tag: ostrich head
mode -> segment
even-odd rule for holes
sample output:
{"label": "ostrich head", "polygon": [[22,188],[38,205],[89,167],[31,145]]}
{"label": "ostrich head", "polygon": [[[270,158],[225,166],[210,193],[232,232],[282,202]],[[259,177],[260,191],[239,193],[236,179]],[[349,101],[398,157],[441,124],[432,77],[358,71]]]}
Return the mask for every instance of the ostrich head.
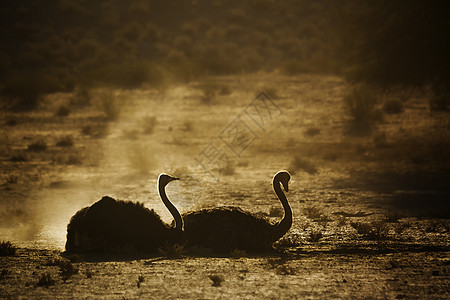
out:
{"label": "ostrich head", "polygon": [[276,181],[281,183],[283,186],[286,192],[288,192],[289,188],[288,189],[288,184],[290,180],[291,176],[289,172],[287,171],[279,171],[274,177],[274,182]]}
{"label": "ostrich head", "polygon": [[179,178],[171,176],[167,174],[161,173],[163,174],[160,174],[158,179],[159,185],[164,187],[165,186],[170,182],[174,180],[179,180]]}

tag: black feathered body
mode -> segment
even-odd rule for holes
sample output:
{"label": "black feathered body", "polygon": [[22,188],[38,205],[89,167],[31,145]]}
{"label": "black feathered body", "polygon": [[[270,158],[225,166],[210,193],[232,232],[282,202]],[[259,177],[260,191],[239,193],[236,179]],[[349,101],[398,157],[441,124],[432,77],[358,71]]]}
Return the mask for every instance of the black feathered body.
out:
{"label": "black feathered body", "polygon": [[181,231],[167,226],[154,211],[144,207],[142,204],[126,201],[116,200],[110,197],[104,197],[89,207],[84,208],[77,212],[71,219],[67,228],[67,234],[66,251],[71,252],[104,252],[119,251],[128,247],[132,249],[144,252],[157,252],[161,245],[168,243],[176,243],[181,237]]}
{"label": "black feathered body", "polygon": [[216,252],[226,253],[237,249],[249,252],[263,252],[271,249],[273,243],[277,239],[274,234],[274,228],[277,226],[272,224],[268,220],[257,215],[244,211],[237,207],[229,207],[229,206],[190,212],[182,215],[184,222],[184,233],[189,246],[198,246],[206,248],[211,248]]}

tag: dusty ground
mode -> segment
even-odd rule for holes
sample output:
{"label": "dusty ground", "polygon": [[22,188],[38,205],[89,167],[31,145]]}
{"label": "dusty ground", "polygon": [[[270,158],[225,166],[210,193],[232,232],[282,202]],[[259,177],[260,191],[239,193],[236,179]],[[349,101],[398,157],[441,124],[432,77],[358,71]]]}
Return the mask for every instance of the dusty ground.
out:
{"label": "dusty ground", "polygon": [[[450,127],[448,113],[429,112],[426,95],[413,91],[395,93],[404,110],[397,114],[384,114],[383,119],[369,132],[356,131],[344,110],[342,98],[348,88],[340,78],[307,75],[290,78],[266,74],[243,76],[217,78],[212,81],[168,88],[164,90],[121,91],[91,90],[86,102],[84,93],[49,95],[37,111],[17,113],[2,111],[1,143],[0,240],[7,240],[20,247],[16,255],[1,257],[0,297],[53,298],[85,297],[144,298],[416,298],[449,298],[449,165],[448,158]],[[154,209],[168,222],[172,220],[159,200],[155,184],[158,173],[167,172],[183,179],[168,186],[168,195],[181,212],[218,205],[234,205],[275,218],[280,218],[279,204],[271,189],[271,177],[280,169],[287,169],[293,174],[288,197],[294,212],[293,227],[279,246],[282,252],[266,257],[247,257],[245,253],[234,253],[231,257],[185,256],[174,259],[123,257],[69,257],[74,263],[63,264],[68,259],[60,255],[64,247],[66,226],[71,216],[80,208],[90,205],[104,195],[141,202]],[[273,99],[268,107],[255,109],[255,96],[259,90],[267,90]],[[207,162],[205,153],[222,153],[219,160]],[[241,143],[237,143],[232,134],[236,128],[243,132]],[[43,286],[37,284],[45,274],[50,274]],[[218,282],[215,287],[210,276]]]}

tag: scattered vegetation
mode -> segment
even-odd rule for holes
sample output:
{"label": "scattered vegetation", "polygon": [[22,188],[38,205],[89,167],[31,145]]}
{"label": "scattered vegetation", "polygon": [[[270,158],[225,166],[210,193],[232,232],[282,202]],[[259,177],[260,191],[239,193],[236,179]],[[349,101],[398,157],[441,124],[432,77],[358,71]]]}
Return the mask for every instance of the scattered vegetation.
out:
{"label": "scattered vegetation", "polygon": [[293,175],[294,174],[300,170],[310,174],[315,174],[318,172],[317,168],[313,163],[306,159],[302,158],[299,156],[295,156],[293,160],[291,162],[289,169]]}
{"label": "scattered vegetation", "polygon": [[2,269],[1,273],[0,274],[0,280],[2,280],[6,278],[6,276],[10,275],[11,273],[12,272],[7,269]]}
{"label": "scattered vegetation", "polygon": [[323,233],[319,230],[314,230],[309,233],[308,238],[307,240],[314,243],[319,241],[323,236]]}
{"label": "scattered vegetation", "polygon": [[10,161],[15,162],[24,162],[28,161],[28,157],[24,154],[20,153],[18,154],[14,154],[16,155],[11,156]]}
{"label": "scattered vegetation", "polygon": [[69,115],[70,113],[70,109],[66,106],[62,106],[56,111],[55,116],[60,117],[65,117]]}
{"label": "scattered vegetation", "polygon": [[311,219],[316,220],[321,219],[324,214],[322,209],[318,207],[314,206],[310,206],[312,207],[305,207],[303,211],[306,216],[307,217]]}
{"label": "scattered vegetation", "polygon": [[164,257],[171,259],[181,258],[184,254],[186,252],[185,247],[186,244],[182,244],[174,243],[176,244],[164,243],[158,250],[158,252]]}
{"label": "scattered vegetation", "polygon": [[208,276],[211,281],[213,282],[212,285],[212,286],[217,287],[221,286],[222,284],[225,280],[223,276],[222,275],[218,275],[214,274],[215,275],[210,275]]}
{"label": "scattered vegetation", "polygon": [[282,208],[278,207],[271,207],[269,211],[269,217],[282,217],[284,214],[284,210]]}
{"label": "scattered vegetation", "polygon": [[387,114],[397,114],[402,112],[403,111],[403,107],[402,102],[398,99],[389,99],[385,101],[383,105],[383,111]]}
{"label": "scattered vegetation", "polygon": [[244,250],[238,249],[234,249],[234,250],[230,252],[230,256],[233,257],[238,258],[242,257],[246,257],[247,256],[247,252]]}
{"label": "scattered vegetation", "polygon": [[41,139],[29,145],[28,146],[28,150],[34,152],[42,152],[47,150],[48,148],[48,147],[45,141]]}
{"label": "scattered vegetation", "polygon": [[388,232],[389,229],[386,222],[384,220],[380,221],[372,221],[371,223],[355,222],[351,222],[350,224],[358,233],[358,234],[362,235],[366,238],[372,240],[381,240],[386,239]]}
{"label": "scattered vegetation", "polygon": [[14,256],[16,253],[17,249],[11,242],[7,241],[2,241],[0,244],[0,256]]}
{"label": "scattered vegetation", "polygon": [[378,100],[375,95],[375,91],[367,85],[355,85],[353,89],[345,94],[343,98],[345,110],[351,119],[351,130],[358,130],[354,133],[362,134],[372,129],[376,122],[382,121],[382,112],[377,108]]}
{"label": "scattered vegetation", "polygon": [[294,248],[300,246],[299,236],[297,235],[289,234],[291,235],[285,236],[274,243],[274,245],[273,245],[275,249],[283,249]]}
{"label": "scattered vegetation", "polygon": [[39,279],[38,283],[37,281],[37,286],[49,287],[50,286],[55,284],[56,282],[49,273],[44,273]]}
{"label": "scattered vegetation", "polygon": [[144,134],[152,134],[154,131],[155,127],[157,123],[157,118],[154,116],[147,116],[142,119],[142,130]]}
{"label": "scattered vegetation", "polygon": [[61,259],[57,258],[59,259],[54,259],[48,262],[47,265],[50,266],[58,266],[60,270],[60,275],[64,282],[71,278],[74,275],[78,273],[78,269],[75,267],[73,265],[69,260],[63,259]]}
{"label": "scattered vegetation", "polygon": [[309,128],[305,130],[304,134],[307,136],[312,137],[318,135],[320,133],[320,129],[315,127],[309,127]]}
{"label": "scattered vegetation", "polygon": [[74,145],[73,140],[71,136],[66,136],[62,138],[56,143],[56,146],[61,147],[72,147]]}

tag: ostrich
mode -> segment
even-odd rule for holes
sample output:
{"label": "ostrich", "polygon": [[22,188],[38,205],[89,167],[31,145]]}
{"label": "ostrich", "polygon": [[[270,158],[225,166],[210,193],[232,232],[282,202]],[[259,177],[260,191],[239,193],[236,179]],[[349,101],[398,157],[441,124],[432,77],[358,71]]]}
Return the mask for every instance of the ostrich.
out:
{"label": "ostrich", "polygon": [[283,236],[290,228],[292,224],[292,211],[286,197],[281,188],[280,183],[288,192],[288,183],[290,179],[290,174],[286,171],[280,171],[273,177],[273,189],[284,207],[284,216],[282,220],[274,224],[270,223],[267,219],[245,211],[237,207],[222,207],[190,212],[183,214],[184,226],[184,233],[189,246],[198,246],[211,249],[216,252],[229,252],[235,249],[244,250],[248,252],[262,252],[272,249],[272,244]]}
{"label": "ostrich", "polygon": [[86,207],[78,211],[71,219],[67,228],[67,241],[65,247],[67,252],[103,252],[124,250],[128,247],[135,250],[153,253],[157,251],[162,244],[167,243],[175,243],[182,239],[182,235],[183,221],[180,214],[173,204],[169,200],[165,191],[165,187],[169,182],[180,179],[166,174],[160,174],[158,178],[158,187],[160,196],[163,202],[174,218],[175,226],[171,227],[165,224],[155,212],[146,208],[139,202],[135,203],[128,201],[116,200],[110,197],[106,196],[89,207]]}

